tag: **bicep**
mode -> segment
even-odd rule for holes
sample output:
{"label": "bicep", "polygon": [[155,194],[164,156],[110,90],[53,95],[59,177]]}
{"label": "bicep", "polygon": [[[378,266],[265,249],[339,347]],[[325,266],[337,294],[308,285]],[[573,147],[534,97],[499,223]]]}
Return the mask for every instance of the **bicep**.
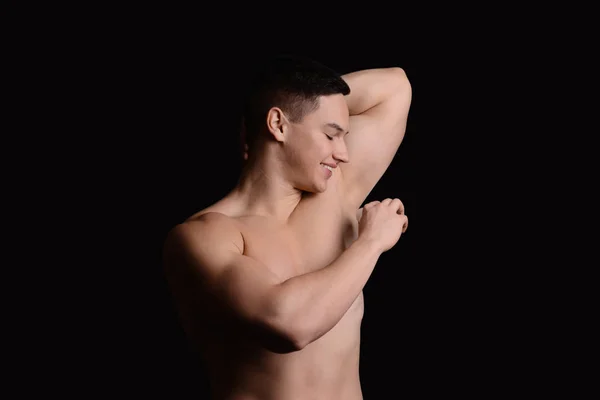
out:
{"label": "bicep", "polygon": [[181,229],[174,240],[177,244],[178,269],[184,270],[188,280],[187,285],[191,287],[204,301],[216,302],[219,308],[235,319],[249,322],[268,319],[273,314],[275,293],[278,282],[277,277],[273,274],[260,262],[242,254],[238,240],[242,236],[239,232],[228,228],[227,223],[223,221],[210,221],[193,227],[186,227]]}
{"label": "bicep", "polygon": [[342,172],[346,185],[348,198],[357,208],[363,202],[390,165],[404,137],[412,95],[410,84],[406,82],[405,87],[385,101],[361,114],[350,117],[350,132],[345,139],[349,157],[349,163],[341,165]]}
{"label": "bicep", "polygon": [[233,317],[251,323],[268,323],[277,316],[277,306],[276,295],[279,281],[277,277],[273,274],[261,263],[251,258],[231,250],[226,257],[226,261],[219,267],[219,271],[212,274],[210,278],[211,284],[211,292],[225,308],[231,312]]}

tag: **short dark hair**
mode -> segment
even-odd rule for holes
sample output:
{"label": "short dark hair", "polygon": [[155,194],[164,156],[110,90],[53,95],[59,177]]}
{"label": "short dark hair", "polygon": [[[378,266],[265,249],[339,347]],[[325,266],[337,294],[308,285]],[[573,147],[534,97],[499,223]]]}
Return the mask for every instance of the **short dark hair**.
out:
{"label": "short dark hair", "polygon": [[346,95],[350,93],[350,88],[338,72],[314,60],[299,55],[278,55],[260,66],[249,83],[244,99],[243,120],[245,133],[242,139],[251,149],[260,131],[263,129],[268,111],[273,107],[279,107],[284,112],[291,122],[299,122],[308,114],[318,109],[320,96],[339,94]]}

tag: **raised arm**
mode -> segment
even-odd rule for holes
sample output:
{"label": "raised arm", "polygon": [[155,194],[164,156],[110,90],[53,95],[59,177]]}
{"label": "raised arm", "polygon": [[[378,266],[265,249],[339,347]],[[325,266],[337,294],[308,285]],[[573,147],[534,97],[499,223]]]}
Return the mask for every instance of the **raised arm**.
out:
{"label": "raised arm", "polygon": [[[178,269],[186,274],[185,284],[192,293],[203,293],[202,297],[218,303],[240,327],[255,335],[265,347],[278,352],[287,352],[301,349],[333,328],[346,312],[364,287],[381,253],[385,251],[399,239],[406,217],[397,213],[401,206],[400,200],[374,206],[367,218],[363,213],[363,229],[357,240],[337,259],[323,269],[282,281],[263,264],[243,254],[243,238],[231,220],[219,214],[206,214],[197,221],[180,225],[171,232],[165,247],[166,258],[171,261],[170,269]],[[174,277],[174,270],[166,274]]]}
{"label": "raised arm", "polygon": [[400,68],[383,68],[353,72],[342,76],[351,88],[351,92],[346,98],[350,113],[350,132],[345,139],[348,150],[349,163],[340,165],[346,186],[348,199],[357,209],[362,204],[391,163],[404,137],[409,110],[412,98],[412,88],[404,70]]}

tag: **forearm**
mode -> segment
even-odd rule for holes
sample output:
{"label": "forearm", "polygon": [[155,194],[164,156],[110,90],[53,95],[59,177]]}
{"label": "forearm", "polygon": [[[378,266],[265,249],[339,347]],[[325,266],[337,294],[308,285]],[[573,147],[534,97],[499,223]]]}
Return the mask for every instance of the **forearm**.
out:
{"label": "forearm", "polygon": [[343,316],[363,289],[372,272],[381,253],[375,244],[359,238],[343,253],[333,262],[325,268],[287,280],[280,285],[282,312],[286,317],[287,323],[293,325],[293,329],[299,337],[298,341],[305,345],[317,339],[334,327]]}
{"label": "forearm", "polygon": [[403,69],[395,67],[393,68],[383,68],[362,70],[346,74],[342,76],[351,89],[351,93],[345,97],[349,109],[350,115],[358,115],[378,105],[396,93],[403,90],[408,83],[408,79]]}

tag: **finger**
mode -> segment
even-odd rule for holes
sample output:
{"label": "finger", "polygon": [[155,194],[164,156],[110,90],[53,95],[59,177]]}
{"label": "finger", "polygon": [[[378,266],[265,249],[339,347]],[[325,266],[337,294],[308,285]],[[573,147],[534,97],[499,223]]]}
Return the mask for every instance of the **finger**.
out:
{"label": "finger", "polygon": [[392,200],[390,205],[398,214],[403,215],[405,211],[404,205],[403,204],[401,200],[397,198],[396,198]]}
{"label": "finger", "polygon": [[391,202],[392,204],[392,200],[391,198],[388,198],[384,199],[381,203],[382,205],[389,206]]}
{"label": "finger", "polygon": [[405,233],[408,227],[408,217],[405,215],[403,215],[404,221],[403,226],[402,233]]}
{"label": "finger", "polygon": [[362,208],[366,209],[371,208],[376,205],[380,204],[380,202],[378,201],[373,201],[367,204]]}

